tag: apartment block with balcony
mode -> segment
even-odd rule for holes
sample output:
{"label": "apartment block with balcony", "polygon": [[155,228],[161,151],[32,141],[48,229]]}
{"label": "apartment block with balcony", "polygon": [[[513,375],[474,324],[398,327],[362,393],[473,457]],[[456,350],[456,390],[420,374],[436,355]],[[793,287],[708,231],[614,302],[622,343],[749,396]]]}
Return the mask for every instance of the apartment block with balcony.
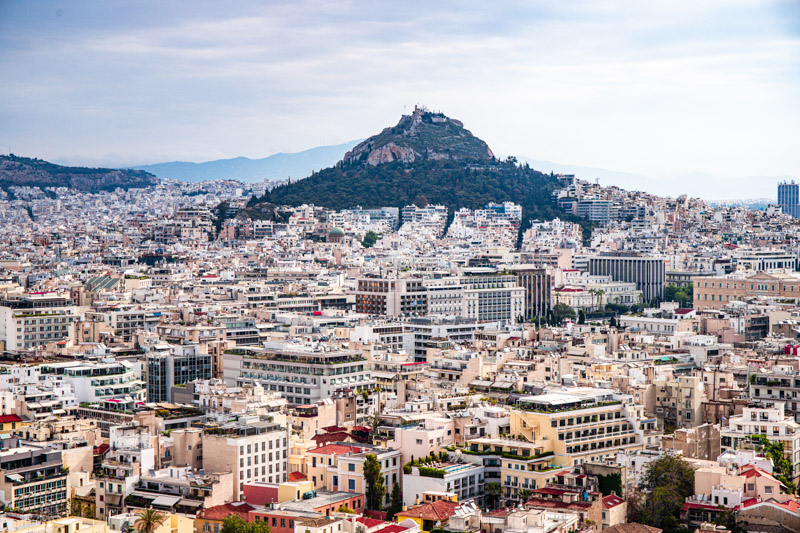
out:
{"label": "apartment block with balcony", "polygon": [[770,402],[776,401],[785,402],[785,411],[795,417],[795,421],[800,420],[800,399],[798,395],[800,388],[800,373],[794,367],[786,365],[776,365],[769,369],[761,369],[750,375],[750,397],[753,402]]}
{"label": "apartment block with balcony", "polygon": [[705,387],[699,376],[682,376],[672,380],[655,380],[654,385],[654,392],[655,400],[654,404],[655,416],[662,422],[663,427],[676,428],[689,428],[702,424],[703,403],[706,399],[705,392]]}
{"label": "apartment block with balcony", "polygon": [[6,508],[14,508],[20,512],[47,515],[60,515],[66,512],[68,499],[67,486],[68,473],[62,462],[62,452],[48,447],[27,444],[21,445],[17,437],[0,439],[0,499]]}
{"label": "apartment block with balcony", "polygon": [[72,324],[80,319],[79,309],[73,303],[71,299],[62,296],[48,295],[30,295],[23,297],[0,300],[0,342],[5,342],[5,349],[9,351],[20,351],[59,341],[68,337],[72,328]]}
{"label": "apartment block with balcony", "polygon": [[485,484],[500,484],[502,489],[502,498],[506,502],[520,502],[520,491],[539,488],[555,481],[557,473],[565,467],[555,463],[553,451],[543,451],[535,444],[526,440],[502,438],[475,438],[467,440],[467,447],[456,452],[462,459],[483,467]]}
{"label": "apartment block with balcony", "polygon": [[455,493],[458,501],[473,500],[480,507],[484,506],[485,487],[484,466],[470,462],[446,462],[435,462],[422,467],[418,466],[411,467],[411,473],[406,473],[403,477],[403,499],[405,505],[412,505],[416,502],[424,500],[423,494],[427,492],[446,493]]}
{"label": "apartment block with balcony", "polygon": [[134,365],[128,361],[112,362],[88,362],[79,362],[50,363],[41,365],[41,375],[48,377],[60,377],[63,382],[71,385],[79,403],[90,403],[105,400],[129,397],[137,401],[145,401],[144,383]]}
{"label": "apartment block with balcony", "polygon": [[552,452],[554,464],[570,466],[592,461],[601,461],[612,458],[620,450],[631,451],[643,449],[644,424],[650,420],[644,415],[644,407],[633,403],[632,396],[601,389],[575,388],[567,390],[548,391],[541,395],[518,398],[517,408],[511,411],[511,434],[534,444],[533,450],[537,454]]}
{"label": "apartment block with balcony", "polygon": [[321,399],[330,398],[338,391],[347,389],[356,391],[371,390],[376,386],[371,374],[368,362],[360,351],[342,349],[336,345],[290,343],[273,343],[266,348],[244,347],[226,351],[224,377],[226,383],[242,385],[257,382],[261,384],[265,390],[282,393],[290,405],[301,405],[314,403]]}
{"label": "apartment block with balcony", "polygon": [[309,451],[306,455],[306,463],[307,477],[313,484],[315,489],[325,490],[335,492],[349,492],[362,494],[366,492],[366,484],[363,473],[364,463],[367,455],[374,454],[380,464],[385,486],[387,487],[386,499],[384,503],[388,505],[394,483],[402,484],[402,463],[399,451],[391,448],[374,448],[370,446],[359,446],[337,443],[319,447]]}
{"label": "apartment block with balcony", "polygon": [[743,408],[743,414],[730,417],[727,427],[723,427],[720,433],[721,441],[721,448],[723,453],[729,450],[751,450],[757,448],[758,444],[753,440],[752,435],[763,435],[771,442],[782,442],[784,446],[784,455],[792,464],[793,482],[800,478],[800,424],[794,420],[793,415],[787,415],[785,408],[786,402],[776,401],[771,403],[764,402]]}
{"label": "apartment block with balcony", "polygon": [[152,436],[148,427],[133,424],[110,427],[109,436],[110,448],[103,459],[100,468],[94,473],[97,479],[95,497],[96,516],[100,519],[106,520],[110,515],[122,513],[125,509],[125,498],[132,493],[142,474],[155,469],[155,449],[153,443],[157,438]]}
{"label": "apartment block with balcony", "polygon": [[288,475],[288,431],[276,423],[265,421],[252,423],[235,423],[220,427],[209,427],[204,430],[203,439],[203,467],[208,472],[233,472],[234,498],[239,498],[243,495],[244,483],[258,481],[272,483],[286,482]]}

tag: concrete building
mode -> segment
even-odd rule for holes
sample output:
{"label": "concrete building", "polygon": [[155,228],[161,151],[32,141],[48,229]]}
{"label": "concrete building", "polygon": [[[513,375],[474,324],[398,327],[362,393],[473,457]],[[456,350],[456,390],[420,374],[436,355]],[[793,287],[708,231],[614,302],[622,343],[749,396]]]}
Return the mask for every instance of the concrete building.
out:
{"label": "concrete building", "polygon": [[314,403],[321,399],[330,398],[338,391],[348,389],[357,391],[372,390],[375,386],[367,360],[360,351],[342,349],[340,345],[288,343],[274,343],[265,348],[243,347],[227,351],[225,358],[224,379],[227,385],[243,385],[259,382],[268,391],[283,393],[290,405],[301,405]]}
{"label": "concrete building", "polygon": [[771,406],[765,404],[758,406],[748,406],[743,409],[743,414],[731,417],[727,426],[721,429],[721,448],[723,452],[728,450],[753,449],[757,446],[752,442],[751,435],[763,435],[773,442],[782,442],[784,446],[784,456],[791,462],[793,474],[792,482],[800,478],[800,426],[792,416],[785,415],[785,402],[774,402]]}
{"label": "concrete building", "polygon": [[196,380],[207,380],[212,378],[212,357],[207,351],[207,346],[196,344],[170,345],[168,351],[153,351],[147,354],[146,358],[147,400],[151,402],[168,402],[171,398],[171,389],[176,385],[183,385]]}
{"label": "concrete building", "polygon": [[534,265],[513,265],[508,268],[517,278],[517,284],[523,289],[524,297],[524,306],[523,319],[529,320],[535,317],[546,317],[551,307],[551,295],[552,277],[550,271],[545,268],[539,268]]}
{"label": "concrete building", "polygon": [[800,184],[795,183],[794,181],[790,182],[785,181],[778,184],[778,203],[783,213],[794,218],[800,217]]}
{"label": "concrete building", "polygon": [[662,421],[665,427],[672,428],[689,428],[702,424],[703,404],[705,398],[705,387],[699,376],[681,376],[671,380],[654,380],[654,387],[655,401],[654,406],[656,418]]}
{"label": "concrete building", "polygon": [[66,513],[68,500],[67,483],[68,472],[63,468],[62,452],[48,447],[20,443],[18,437],[0,438],[0,499],[6,508],[13,508],[20,512],[47,515],[61,515]]}
{"label": "concrete building", "polygon": [[12,351],[20,351],[58,341],[69,337],[73,323],[78,321],[80,317],[79,311],[67,297],[46,294],[44,295],[31,295],[0,300],[0,342],[5,342],[5,350]]}
{"label": "concrete building", "polygon": [[459,501],[474,500],[477,505],[483,507],[485,491],[484,466],[468,462],[462,463],[445,462],[429,464],[425,467],[412,466],[410,474],[403,475],[403,504],[412,506],[415,502],[423,500],[423,493],[428,492],[455,493]]}
{"label": "concrete building", "polygon": [[605,254],[589,258],[589,274],[594,275],[610,276],[615,280],[636,283],[636,288],[642,292],[645,302],[649,302],[656,298],[663,299],[666,280],[666,270],[664,260],[660,258],[635,255]]}
{"label": "concrete building", "polygon": [[234,497],[241,498],[245,482],[258,481],[273,483],[286,481],[288,474],[288,431],[277,424],[268,422],[234,424],[216,428],[205,428],[203,438],[203,469],[210,472],[233,472]]}

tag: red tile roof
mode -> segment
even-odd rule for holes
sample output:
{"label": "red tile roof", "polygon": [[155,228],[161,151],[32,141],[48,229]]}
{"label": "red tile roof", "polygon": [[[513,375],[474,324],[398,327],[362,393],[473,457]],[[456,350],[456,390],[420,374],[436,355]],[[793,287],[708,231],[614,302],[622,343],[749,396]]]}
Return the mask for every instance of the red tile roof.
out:
{"label": "red tile roof", "polygon": [[22,422],[22,418],[15,414],[11,414],[7,415],[0,415],[0,424],[10,423],[17,422]]}
{"label": "red tile roof", "polygon": [[93,448],[93,454],[96,455],[103,455],[110,449],[110,445],[105,443],[100,444],[100,445]]}
{"label": "red tile roof", "polygon": [[525,502],[525,506],[537,509],[560,509],[585,510],[591,507],[591,502],[566,502],[554,499],[532,498]]}
{"label": "red tile roof", "polygon": [[288,481],[302,481],[307,480],[307,476],[304,474],[300,472],[290,472],[288,476]]}
{"label": "red tile roof", "polygon": [[223,520],[229,516],[236,515],[240,517],[246,521],[249,512],[256,508],[245,502],[234,502],[226,504],[211,507],[198,511],[198,517],[204,518],[210,520]]}
{"label": "red tile roof", "polygon": [[610,495],[603,497],[603,508],[610,509],[622,504],[625,500],[620,497],[616,495]]}
{"label": "red tile roof", "polygon": [[313,436],[312,439],[319,444],[323,444],[335,442],[347,442],[349,439],[357,442],[367,443],[367,439],[351,434],[344,432],[338,432],[336,433],[326,433]]}
{"label": "red tile roof", "polygon": [[386,527],[381,529],[376,533],[401,533],[406,531],[410,528],[397,524],[391,524]]}
{"label": "red tile roof", "polygon": [[447,520],[454,514],[456,509],[462,504],[447,500],[437,500],[439,501],[425,503],[413,506],[397,514],[404,517],[420,518],[424,520],[443,521]]}
{"label": "red tile roof", "polygon": [[381,524],[386,524],[387,522],[380,520],[360,516],[356,521],[364,525],[369,529],[373,528]]}
{"label": "red tile roof", "polygon": [[360,453],[363,449],[359,447],[346,445],[334,444],[328,444],[311,450],[307,453],[330,455],[340,455],[350,453]]}

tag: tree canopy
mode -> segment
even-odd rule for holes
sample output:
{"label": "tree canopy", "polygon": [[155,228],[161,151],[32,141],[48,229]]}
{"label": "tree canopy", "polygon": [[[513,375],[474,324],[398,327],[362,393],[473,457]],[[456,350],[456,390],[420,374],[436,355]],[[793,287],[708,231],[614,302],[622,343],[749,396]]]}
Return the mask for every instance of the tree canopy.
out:
{"label": "tree canopy", "polygon": [[643,491],[634,491],[628,502],[628,522],[635,522],[660,528],[666,533],[677,533],[683,531],[680,522],[680,514],[685,498],[694,495],[694,469],[684,460],[679,456],[667,454],[646,465],[642,484]]}
{"label": "tree canopy", "polygon": [[363,473],[366,485],[366,508],[370,510],[382,510],[384,499],[386,495],[386,488],[384,484],[380,463],[374,454],[367,454],[365,460],[363,468]]}

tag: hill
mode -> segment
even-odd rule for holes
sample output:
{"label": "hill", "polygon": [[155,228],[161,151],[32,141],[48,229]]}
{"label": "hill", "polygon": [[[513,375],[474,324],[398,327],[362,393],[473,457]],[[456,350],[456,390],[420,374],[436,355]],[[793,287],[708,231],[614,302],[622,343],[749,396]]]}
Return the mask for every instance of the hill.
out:
{"label": "hill", "polygon": [[332,166],[341,159],[346,152],[354,147],[358,141],[352,141],[339,145],[318,147],[295,153],[280,153],[258,159],[243,157],[210,161],[201,163],[183,162],[169,162],[133,167],[137,169],[144,170],[162,178],[193,182],[217,179],[231,179],[247,182],[292,178],[297,179],[308,176],[315,171]]}
{"label": "hill", "polygon": [[276,205],[297,205],[308,203],[336,209],[350,208],[359,205],[363,207],[402,206],[422,201],[446,205],[451,211],[461,207],[478,208],[490,202],[514,201],[522,206],[524,219],[528,222],[533,219],[569,218],[556,208],[551,199],[551,192],[560,186],[557,179],[532,169],[528,164],[519,165],[514,157],[503,160],[496,159],[487,145],[463,127],[462,122],[419,108],[411,115],[403,116],[397,125],[363,141],[334,166],[315,173],[305,179],[277,187],[263,196],[251,199],[250,208],[256,211],[260,203]]}
{"label": "hill", "polygon": [[140,170],[125,170],[102,168],[72,167],[57,165],[40,159],[21,157],[12,154],[7,156],[0,156],[0,188],[6,190],[11,186],[24,186],[45,188],[50,187],[67,187],[86,192],[95,192],[120,188],[141,188],[158,184],[159,180],[156,176]]}

